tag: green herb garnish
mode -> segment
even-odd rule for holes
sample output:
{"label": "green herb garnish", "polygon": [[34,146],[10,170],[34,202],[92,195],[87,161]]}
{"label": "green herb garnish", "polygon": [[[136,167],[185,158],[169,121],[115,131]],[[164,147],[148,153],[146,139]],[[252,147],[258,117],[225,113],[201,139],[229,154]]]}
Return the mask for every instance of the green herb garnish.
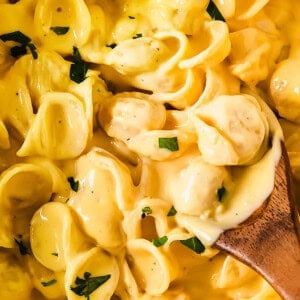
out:
{"label": "green herb garnish", "polygon": [[12,41],[25,45],[27,45],[31,40],[30,38],[21,32],[19,31],[15,31],[10,33],[0,35],[0,39],[5,42],[8,41]]}
{"label": "green herb garnish", "polygon": [[67,33],[68,32],[70,28],[69,27],[59,26],[53,26],[55,27],[50,27],[50,31],[51,29],[55,34],[59,35],[63,35]]}
{"label": "green herb garnish", "polygon": [[205,247],[200,240],[196,237],[194,237],[184,240],[180,240],[181,243],[185,246],[189,248],[198,254],[199,254],[205,251]]}
{"label": "green herb garnish", "polygon": [[207,11],[209,15],[210,15],[212,19],[222,21],[226,22],[225,21],[225,20],[221,13],[213,1],[211,0],[209,3],[208,8],[207,6]]}
{"label": "green herb garnish", "polygon": [[71,64],[70,71],[70,79],[73,81],[77,83],[80,83],[86,79],[86,75],[88,68],[88,67],[87,63],[82,60],[81,57],[80,53],[77,47],[73,47],[73,57],[75,62]]}
{"label": "green herb garnish", "polygon": [[45,287],[51,286],[52,285],[56,283],[58,281],[56,279],[52,279],[52,280],[45,282],[41,282],[41,284]]}
{"label": "green herb garnish", "polygon": [[224,196],[225,196],[227,192],[225,187],[223,186],[217,190],[217,194],[219,202],[223,202],[224,198]]}
{"label": "green herb garnish", "polygon": [[162,236],[162,237],[155,239],[152,240],[152,243],[157,247],[163,246],[168,240],[168,237],[166,236]]}
{"label": "green herb garnish", "polygon": [[25,246],[23,241],[20,239],[21,240],[14,239],[14,240],[17,245],[19,249],[20,254],[23,255],[29,255],[30,253],[29,249]]}
{"label": "green herb garnish", "polygon": [[50,254],[52,255],[58,257],[58,253],[57,252],[53,252],[53,253]]}
{"label": "green herb garnish", "polygon": [[68,177],[67,179],[69,183],[72,190],[76,192],[78,191],[79,187],[79,181],[75,181],[74,178],[74,177]]}
{"label": "green herb garnish", "polygon": [[106,47],[108,47],[112,49],[113,49],[118,45],[115,43],[110,43],[112,44],[107,44]]}
{"label": "green herb garnish", "polygon": [[77,83],[81,83],[82,82],[86,79],[87,67],[86,63],[73,63],[75,64],[71,64],[70,73],[70,79],[75,82]]}
{"label": "green herb garnish", "polygon": [[168,216],[174,216],[177,214],[177,210],[173,207],[175,206],[172,206],[167,215]]}
{"label": "green herb garnish", "polygon": [[158,138],[159,148],[163,149],[167,149],[171,151],[178,151],[179,149],[178,141],[177,137],[164,138],[160,137],[162,138]]}
{"label": "green herb garnish", "polygon": [[16,57],[18,57],[26,54],[27,52],[27,50],[26,45],[23,45],[19,46],[13,46],[10,50],[11,56]]}
{"label": "green herb garnish", "polygon": [[142,213],[141,217],[144,218],[148,215],[150,215],[152,213],[152,209],[151,208],[147,206],[147,207],[142,208]]}
{"label": "green herb garnish", "polygon": [[9,33],[0,35],[0,39],[5,42],[10,41],[12,41],[17,43],[21,45],[19,45],[11,47],[10,51],[12,56],[14,57],[18,57],[27,53],[27,48],[29,49],[34,59],[38,59],[38,56],[35,45],[31,43],[31,39],[20,31],[16,31]]}
{"label": "green herb garnish", "polygon": [[101,276],[91,277],[91,273],[87,272],[85,272],[83,278],[77,277],[76,277],[75,281],[75,285],[70,287],[70,288],[76,295],[85,297],[89,300],[90,298],[90,294],[94,292],[94,291],[108,280],[110,279],[111,275],[107,275]]}
{"label": "green herb garnish", "polygon": [[31,43],[27,44],[27,46],[29,49],[34,59],[37,59],[38,57],[38,56],[35,45]]}
{"label": "green herb garnish", "polygon": [[131,38],[134,39],[141,38],[143,36],[142,33],[138,33],[136,34]]}

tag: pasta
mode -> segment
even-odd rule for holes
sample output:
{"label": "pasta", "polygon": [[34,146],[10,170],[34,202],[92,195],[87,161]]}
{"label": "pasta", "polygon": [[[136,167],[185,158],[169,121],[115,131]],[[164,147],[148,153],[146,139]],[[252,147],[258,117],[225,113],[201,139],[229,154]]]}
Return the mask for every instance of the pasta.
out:
{"label": "pasta", "polygon": [[297,0],[259,0],[253,1],[221,0],[188,0],[182,1],[160,0],[0,0],[0,216],[0,298],[28,300],[81,300],[152,300],[241,299],[264,300],[280,298],[267,282],[247,266],[214,248],[214,243],[222,232],[243,222],[263,203],[273,190],[275,169],[281,155],[281,140],[285,140],[296,184],[300,182],[299,117],[300,113],[299,80],[295,75],[299,63],[299,45],[300,5]]}

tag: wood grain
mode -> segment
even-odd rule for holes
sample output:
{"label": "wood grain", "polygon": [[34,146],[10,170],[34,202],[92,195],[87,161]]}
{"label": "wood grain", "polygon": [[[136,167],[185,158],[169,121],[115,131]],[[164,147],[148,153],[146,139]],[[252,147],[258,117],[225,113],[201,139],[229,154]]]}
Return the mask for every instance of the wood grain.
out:
{"label": "wood grain", "polygon": [[290,167],[288,157],[284,145],[282,145],[282,155],[276,169],[275,182],[274,188],[272,193],[259,210],[254,213],[247,221],[241,224],[236,228],[223,232],[217,241],[214,246],[225,251],[251,267],[263,276],[285,300],[300,300],[300,234],[299,217],[294,194],[292,190],[292,181]]}

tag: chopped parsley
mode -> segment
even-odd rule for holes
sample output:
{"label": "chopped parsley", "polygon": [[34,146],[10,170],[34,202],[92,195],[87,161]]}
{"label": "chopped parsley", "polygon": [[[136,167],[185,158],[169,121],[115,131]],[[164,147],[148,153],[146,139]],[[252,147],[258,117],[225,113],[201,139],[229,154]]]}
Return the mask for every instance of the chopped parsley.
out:
{"label": "chopped parsley", "polygon": [[118,45],[115,43],[110,43],[112,44],[107,44],[106,47],[108,47],[112,49],[113,49]]}
{"label": "chopped parsley", "polygon": [[148,215],[150,215],[152,213],[152,209],[151,208],[147,206],[147,207],[142,208],[142,212],[141,217],[144,218]]}
{"label": "chopped parsley", "polygon": [[198,254],[199,254],[205,251],[205,247],[200,240],[196,237],[194,237],[184,240],[180,240],[181,243],[185,246],[189,248]]}
{"label": "chopped parsley", "polygon": [[152,240],[152,243],[157,247],[163,246],[168,240],[168,237],[166,236],[162,236],[162,237],[155,239]]}
{"label": "chopped parsley", "polygon": [[57,281],[56,279],[53,279],[45,282],[43,281],[40,283],[45,287],[51,286],[52,285],[58,282]]}
{"label": "chopped parsley", "polygon": [[35,45],[31,43],[30,43],[28,44],[27,45],[27,46],[29,49],[34,59],[37,59],[38,58],[38,54],[37,54]]}
{"label": "chopped parsley", "polygon": [[51,30],[57,35],[62,35],[66,34],[69,30],[71,28],[64,26],[52,26],[54,27],[50,27],[50,31]]}
{"label": "chopped parsley", "polygon": [[27,50],[26,45],[22,45],[20,46],[14,46],[10,49],[11,55],[11,56],[16,57],[18,57],[26,54],[27,52]]}
{"label": "chopped parsley", "polygon": [[71,64],[70,71],[70,79],[75,82],[78,83],[80,83],[86,79],[86,75],[88,68],[88,67],[87,63],[82,60],[81,57],[80,53],[77,47],[74,46],[73,49],[73,53],[74,63]]}
{"label": "chopped parsley", "polygon": [[225,196],[227,192],[225,187],[223,186],[217,190],[217,194],[219,202],[223,202],[224,198],[224,196]]}
{"label": "chopped parsley", "polygon": [[72,190],[76,192],[78,191],[79,187],[79,181],[75,181],[74,178],[74,177],[68,177],[67,179],[69,183]]}
{"label": "chopped parsley", "polygon": [[17,43],[25,45],[29,43],[31,40],[30,38],[21,32],[19,31],[15,31],[10,33],[0,35],[0,39],[5,42],[8,41],[13,41]]}
{"label": "chopped parsley", "polygon": [[38,56],[35,45],[31,43],[31,39],[20,31],[15,31],[13,32],[12,32],[0,35],[0,39],[5,42],[10,41],[20,44],[15,46],[11,47],[10,51],[12,56],[14,57],[18,57],[27,53],[27,47],[35,60],[39,57]]}
{"label": "chopped parsley", "polygon": [[134,39],[141,38],[143,36],[142,33],[138,33],[136,34],[131,38]]}
{"label": "chopped parsley", "polygon": [[14,240],[18,247],[19,247],[19,251],[21,255],[29,255],[30,253],[29,249],[25,246],[24,242],[20,239],[21,240],[17,240],[16,237]]}
{"label": "chopped parsley", "polygon": [[128,16],[129,19],[135,19],[135,17],[133,16]]}
{"label": "chopped parsley", "polygon": [[207,8],[207,11],[209,15],[210,15],[212,19],[222,21],[226,22],[225,21],[225,20],[221,13],[215,4],[212,0],[210,0],[209,4]]}
{"label": "chopped parsley", "polygon": [[164,138],[160,137],[158,140],[159,148],[163,149],[167,149],[171,151],[178,151],[179,149],[178,141],[177,137]]}
{"label": "chopped parsley", "polygon": [[58,253],[57,252],[53,252],[53,253],[50,254],[52,255],[58,257]]}
{"label": "chopped parsley", "polygon": [[174,207],[173,205],[167,214],[167,216],[175,216],[177,213],[177,211]]}
{"label": "chopped parsley", "polygon": [[87,272],[85,272],[83,278],[77,277],[76,277],[74,287],[73,284],[70,288],[75,294],[79,296],[83,296],[89,300],[91,295],[94,291],[108,280],[110,279],[111,275],[107,275],[101,276],[91,277],[91,273]]}

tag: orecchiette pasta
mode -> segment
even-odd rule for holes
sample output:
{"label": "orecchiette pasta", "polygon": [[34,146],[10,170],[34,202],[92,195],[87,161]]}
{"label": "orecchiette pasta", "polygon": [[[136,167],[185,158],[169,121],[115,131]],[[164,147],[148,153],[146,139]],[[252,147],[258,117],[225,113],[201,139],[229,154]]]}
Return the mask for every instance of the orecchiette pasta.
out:
{"label": "orecchiette pasta", "polygon": [[[74,258],[75,253],[84,251],[88,244],[88,239],[86,242],[82,237],[81,232],[77,229],[70,210],[69,207],[62,203],[52,202],[54,203],[47,203],[36,212],[31,221],[30,234],[32,251],[36,259],[44,266],[53,271],[65,271],[69,260]],[[43,242],[43,238],[46,232],[49,235],[46,241]],[[57,218],[57,214],[59,214],[59,218]]]}
{"label": "orecchiette pasta", "polygon": [[173,280],[177,272],[175,271],[171,261],[163,252],[156,247],[151,242],[144,239],[133,239],[127,243],[128,262],[131,268],[134,276],[141,290],[145,292],[150,295],[157,295],[161,294],[167,290],[171,281]]}
{"label": "orecchiette pasta", "polygon": [[269,126],[255,98],[249,95],[242,95],[220,96],[213,99],[208,103],[198,108],[194,119],[195,125],[198,135],[198,142],[199,148],[203,156],[204,160],[212,164],[221,165],[226,165],[247,164],[254,160],[258,153],[260,153],[262,146],[264,149],[264,143],[268,138]]}
{"label": "orecchiette pasta", "polygon": [[231,72],[249,85],[255,85],[260,81],[264,80],[268,77],[269,69],[272,69],[278,55],[278,50],[282,47],[278,47],[276,41],[277,36],[269,36],[259,29],[250,27],[231,33],[230,38],[232,49],[229,58],[231,64],[230,69]]}
{"label": "orecchiette pasta", "polygon": [[[64,159],[73,158],[81,154],[85,148],[89,134],[87,120],[85,117],[84,109],[82,104],[74,95],[66,93],[45,93],[41,98],[41,105],[22,146],[18,152],[18,156],[30,156],[39,155],[54,159]],[[69,151],[65,152],[66,146],[71,150]]]}
{"label": "orecchiette pasta", "polygon": [[[94,292],[92,297],[95,299],[109,300],[113,294],[118,282],[119,276],[119,270],[117,262],[115,258],[105,252],[101,248],[95,247],[88,251],[79,255],[68,265],[65,276],[66,286],[71,288],[66,288],[66,294],[68,298],[73,300],[80,299],[82,295],[89,295],[89,291]],[[84,280],[87,282],[84,290],[82,287]],[[94,274],[101,275],[96,277],[90,277]],[[101,284],[100,288],[96,286],[100,283]]]}
{"label": "orecchiette pasta", "polygon": [[120,93],[117,95],[107,98],[105,102],[101,104],[101,106],[99,110],[98,119],[100,123],[108,135],[125,142],[140,133],[152,130],[163,128],[166,120],[166,110],[162,103],[152,101],[150,97],[146,98],[142,93],[131,92],[133,93]]}
{"label": "orecchiette pasta", "polygon": [[37,165],[24,163],[13,165],[1,174],[0,192],[1,198],[1,211],[3,218],[1,224],[1,247],[10,248],[14,248],[14,240],[16,240],[18,236],[28,238],[29,223],[32,216],[38,207],[50,200],[52,189],[52,181],[49,172]]}
{"label": "orecchiette pasta", "polygon": [[245,265],[214,248],[214,243],[223,231],[236,226],[247,219],[271,193],[274,185],[275,168],[281,154],[281,143],[284,136],[296,184],[300,182],[299,111],[300,85],[296,70],[299,64],[300,5],[297,0],[280,1],[194,0],[28,0],[16,1],[0,0],[0,298],[27,300],[154,300],[243,299],[256,300],[279,299],[278,295],[264,279]]}
{"label": "orecchiette pasta", "polygon": [[[124,245],[125,236],[121,227],[122,216],[118,208],[122,209],[126,208],[130,208],[130,204],[132,196],[132,184],[128,170],[121,164],[112,157],[100,151],[93,151],[80,158],[76,166],[77,170],[77,174],[76,178],[81,186],[81,190],[70,197],[69,204],[75,210],[79,217],[83,227],[87,234],[96,241],[98,245],[109,251],[116,251]],[[96,183],[102,182],[101,187]]]}
{"label": "orecchiette pasta", "polygon": [[[85,1],[65,1],[61,2],[56,0],[44,1],[46,0],[39,0],[36,5],[33,22],[37,37],[45,47],[63,54],[67,54],[71,53],[71,50],[74,45],[81,46],[87,41],[91,30],[91,17]],[[69,29],[63,37],[55,33],[51,28],[58,26],[68,26]]]}
{"label": "orecchiette pasta", "polygon": [[[195,159],[191,160],[187,167],[182,169],[178,175],[174,178],[170,178],[170,180],[167,184],[169,187],[170,193],[170,197],[177,211],[185,214],[198,216],[206,211],[213,210],[220,204],[218,200],[218,190],[225,186],[225,182],[230,180],[230,176],[224,167],[219,167],[205,163],[200,157],[196,157]],[[180,188],[173,190],[171,186],[177,186]],[[204,178],[202,174],[207,174]],[[198,200],[202,198],[202,202]]]}

